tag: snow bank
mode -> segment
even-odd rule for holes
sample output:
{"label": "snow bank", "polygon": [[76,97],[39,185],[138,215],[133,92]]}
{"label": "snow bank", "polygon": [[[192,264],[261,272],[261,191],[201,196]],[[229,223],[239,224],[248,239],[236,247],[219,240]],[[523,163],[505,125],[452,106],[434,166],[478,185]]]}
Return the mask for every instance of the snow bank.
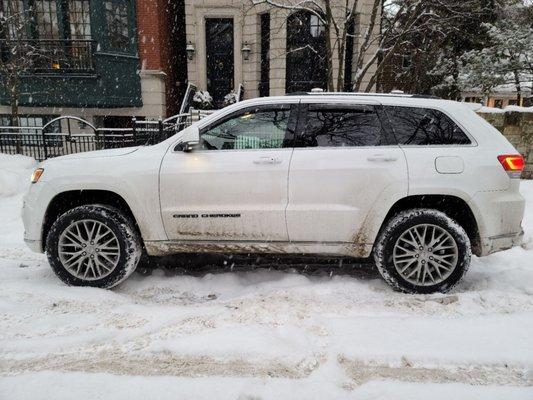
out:
{"label": "snow bank", "polygon": [[504,108],[505,113],[506,112],[533,112],[533,107],[522,107],[514,105],[509,105]]}
{"label": "snow bank", "polygon": [[476,110],[476,112],[481,113],[495,113],[516,112],[523,112],[527,113],[529,112],[533,112],[533,107],[522,107],[514,105],[509,105],[502,109],[503,108],[498,108],[483,106]]}
{"label": "snow bank", "polygon": [[476,110],[476,112],[481,113],[503,113],[506,111],[500,108],[497,108],[485,106],[482,106],[482,107]]}
{"label": "snow bank", "polygon": [[7,197],[22,193],[30,183],[30,178],[33,171],[37,167],[37,162],[33,158],[20,155],[8,155],[0,153],[0,197]]}

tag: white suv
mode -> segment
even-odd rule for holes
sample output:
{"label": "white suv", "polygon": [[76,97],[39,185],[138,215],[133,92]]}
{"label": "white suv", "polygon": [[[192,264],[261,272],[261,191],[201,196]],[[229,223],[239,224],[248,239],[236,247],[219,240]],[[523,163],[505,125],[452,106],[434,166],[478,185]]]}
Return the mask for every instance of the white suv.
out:
{"label": "white suv", "polygon": [[422,293],[450,290],[467,271],[472,253],[482,256],[520,244],[523,233],[521,227],[525,201],[519,193],[519,178],[525,162],[510,143],[494,128],[462,103],[415,96],[346,94],[303,94],[293,96],[262,98],[237,103],[199,121],[157,145],[74,154],[45,161],[35,173],[24,203],[25,240],[34,251],[45,252],[54,271],[67,284],[110,288],[118,284],[133,272],[142,254],[157,256],[187,252],[295,254],[309,254],[363,258],[372,256],[383,278],[397,290]]}

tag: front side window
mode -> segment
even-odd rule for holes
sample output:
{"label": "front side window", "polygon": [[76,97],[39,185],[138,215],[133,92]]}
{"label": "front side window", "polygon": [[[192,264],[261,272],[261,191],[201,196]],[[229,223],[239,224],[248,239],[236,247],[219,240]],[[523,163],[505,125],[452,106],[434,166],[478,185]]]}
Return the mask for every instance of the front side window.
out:
{"label": "front side window", "polygon": [[108,43],[110,48],[116,50],[127,51],[131,45],[129,34],[129,2],[125,0],[107,0],[105,3],[105,11],[108,33]]}
{"label": "front side window", "polygon": [[381,144],[382,136],[382,127],[378,116],[372,107],[333,107],[309,106],[306,121],[299,142],[299,147],[320,147],[373,146]]}
{"label": "front side window", "polygon": [[462,145],[472,143],[467,136],[450,118],[440,111],[432,109],[417,108],[413,107],[385,106],[384,109],[388,116],[393,128],[399,144],[406,145]]}
{"label": "front side window", "polygon": [[284,147],[284,142],[288,124],[290,112],[290,108],[277,108],[273,109],[250,109],[233,116],[214,126],[209,128],[201,134],[201,148],[205,150],[223,150],[246,149],[272,149]]}

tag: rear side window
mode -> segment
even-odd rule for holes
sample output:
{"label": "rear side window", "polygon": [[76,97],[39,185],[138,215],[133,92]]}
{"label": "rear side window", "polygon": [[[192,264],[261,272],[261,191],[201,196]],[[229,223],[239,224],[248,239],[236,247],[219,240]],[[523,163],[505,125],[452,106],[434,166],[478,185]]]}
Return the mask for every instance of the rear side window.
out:
{"label": "rear side window", "polygon": [[399,144],[406,145],[460,145],[471,144],[471,141],[458,125],[453,122],[450,118],[440,111],[432,109],[417,108],[413,107],[385,106],[384,109],[388,116],[393,128]]}
{"label": "rear side window", "polygon": [[370,146],[379,145],[381,141],[382,129],[380,121],[373,107],[362,106],[362,107],[317,106],[309,105],[306,114],[304,125],[301,130],[298,147],[319,147]]}

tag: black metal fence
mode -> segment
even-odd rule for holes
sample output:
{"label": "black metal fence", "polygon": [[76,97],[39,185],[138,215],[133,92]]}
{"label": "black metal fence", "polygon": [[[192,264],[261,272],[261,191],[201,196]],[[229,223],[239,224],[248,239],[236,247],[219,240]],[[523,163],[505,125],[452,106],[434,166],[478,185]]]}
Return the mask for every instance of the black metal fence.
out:
{"label": "black metal fence", "polygon": [[[71,39],[10,39],[10,42],[16,41],[18,46],[19,51],[23,51],[30,54],[26,68],[35,73],[78,72],[92,72],[94,69],[93,56],[96,44],[93,40]],[[10,45],[6,39],[0,39],[0,56],[6,59],[10,58],[9,49]]]}
{"label": "black metal fence", "polygon": [[[97,128],[87,121],[77,117],[65,116],[56,118],[41,127],[24,127],[0,126],[0,153],[13,154],[20,154],[32,157],[40,161],[51,157],[96,150],[155,144],[164,140],[188,126],[195,120],[203,118],[207,114],[192,110],[190,113],[176,115],[164,120],[139,120],[132,118],[131,128]],[[75,129],[74,123],[84,127],[83,131],[89,131],[89,133],[74,133],[81,129]]]}

